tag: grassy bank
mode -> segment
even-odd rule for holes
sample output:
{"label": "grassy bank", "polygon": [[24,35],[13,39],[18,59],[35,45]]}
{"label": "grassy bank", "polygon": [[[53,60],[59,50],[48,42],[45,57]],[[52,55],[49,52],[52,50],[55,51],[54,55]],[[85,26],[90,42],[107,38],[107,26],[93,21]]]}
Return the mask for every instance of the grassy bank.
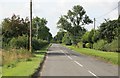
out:
{"label": "grassy bank", "polygon": [[47,52],[47,47],[49,46],[47,46],[41,49],[42,50],[37,51],[32,55],[34,56],[26,60],[23,59],[17,63],[14,67],[9,67],[5,65],[3,66],[3,70],[2,75],[5,76],[31,76],[39,66],[40,62],[44,61],[43,60],[43,56],[44,57],[46,50]]}
{"label": "grassy bank", "polygon": [[81,53],[87,55],[93,56],[99,59],[105,60],[107,62],[111,62],[109,63],[116,64],[117,66],[118,62],[118,53],[114,52],[106,52],[92,49],[84,48],[78,48],[74,46],[66,46],[69,48],[79,53]]}

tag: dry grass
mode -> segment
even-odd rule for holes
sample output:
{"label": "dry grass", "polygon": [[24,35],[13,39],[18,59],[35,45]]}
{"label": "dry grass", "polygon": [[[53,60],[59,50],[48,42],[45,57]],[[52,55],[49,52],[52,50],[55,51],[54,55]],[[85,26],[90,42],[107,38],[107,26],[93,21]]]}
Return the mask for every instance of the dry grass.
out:
{"label": "dry grass", "polygon": [[0,48],[0,67],[2,64],[2,50]]}
{"label": "dry grass", "polygon": [[21,59],[27,59],[31,57],[33,55],[26,50],[24,49],[17,49],[19,50],[15,49],[10,49],[9,51],[7,50],[2,50],[2,55],[3,65],[6,64],[8,64],[12,62],[17,61]]}

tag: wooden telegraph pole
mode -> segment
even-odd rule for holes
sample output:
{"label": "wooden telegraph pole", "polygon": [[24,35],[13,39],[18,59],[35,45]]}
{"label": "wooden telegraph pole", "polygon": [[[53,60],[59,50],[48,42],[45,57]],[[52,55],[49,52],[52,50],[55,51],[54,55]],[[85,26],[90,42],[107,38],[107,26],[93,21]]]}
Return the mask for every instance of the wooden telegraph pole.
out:
{"label": "wooden telegraph pole", "polygon": [[95,34],[95,23],[96,19],[94,17],[94,36]]}
{"label": "wooden telegraph pole", "polygon": [[32,0],[30,0],[30,32],[29,36],[30,34],[29,41],[29,51],[32,52]]}

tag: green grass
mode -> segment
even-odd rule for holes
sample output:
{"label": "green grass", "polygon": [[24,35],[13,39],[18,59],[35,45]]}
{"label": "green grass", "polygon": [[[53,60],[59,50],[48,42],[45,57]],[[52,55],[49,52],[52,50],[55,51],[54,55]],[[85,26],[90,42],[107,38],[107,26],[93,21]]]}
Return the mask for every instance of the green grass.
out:
{"label": "green grass", "polygon": [[39,65],[39,64],[42,60],[44,56],[45,55],[42,55],[38,54],[40,55],[36,54],[36,56],[32,58],[31,57],[31,61],[24,61],[17,63],[15,67],[11,68],[9,68],[5,66],[3,68],[3,74],[1,75],[6,76],[29,76],[35,72],[35,68],[36,70],[37,68]]}
{"label": "green grass", "polygon": [[3,69],[2,74],[4,76],[31,76],[36,70],[39,66],[40,62],[44,61],[43,60],[43,56],[44,58],[45,53],[47,50],[48,46],[44,47],[44,48],[40,50],[35,52],[34,55],[35,56],[31,58],[26,61],[25,60],[17,63],[15,67],[11,68],[9,67],[3,66],[2,71]]}
{"label": "green grass", "polygon": [[84,48],[77,48],[74,46],[66,46],[69,48],[79,53],[81,53],[87,55],[93,56],[99,59],[105,60],[106,62],[110,62],[110,63],[118,65],[118,53],[114,52],[106,52],[92,49]]}
{"label": "green grass", "polygon": [[2,74],[2,66],[0,66],[0,78],[1,78]]}

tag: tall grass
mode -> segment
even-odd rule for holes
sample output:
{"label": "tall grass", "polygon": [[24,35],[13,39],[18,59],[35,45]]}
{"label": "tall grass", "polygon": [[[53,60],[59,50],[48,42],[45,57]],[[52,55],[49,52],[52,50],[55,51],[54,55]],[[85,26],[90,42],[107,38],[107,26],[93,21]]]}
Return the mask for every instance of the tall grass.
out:
{"label": "tall grass", "polygon": [[9,49],[9,51],[7,50],[2,50],[2,56],[3,60],[2,58],[3,62],[3,65],[6,65],[11,64],[11,63],[20,61],[21,59],[25,59],[25,60],[29,59],[32,55],[28,50],[24,49]]}

